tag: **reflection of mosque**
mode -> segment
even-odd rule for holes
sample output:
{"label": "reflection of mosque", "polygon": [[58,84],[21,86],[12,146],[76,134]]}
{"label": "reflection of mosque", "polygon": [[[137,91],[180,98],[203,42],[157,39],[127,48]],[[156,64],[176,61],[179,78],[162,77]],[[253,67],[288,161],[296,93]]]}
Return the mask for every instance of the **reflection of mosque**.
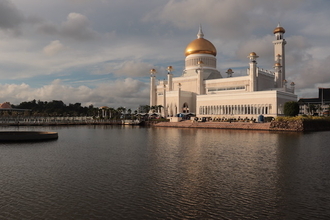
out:
{"label": "reflection of mosque", "polygon": [[168,67],[167,80],[161,81],[156,81],[156,69],[151,69],[150,102],[150,106],[163,106],[162,113],[163,116],[174,116],[180,113],[194,113],[198,116],[219,117],[255,117],[261,114],[268,116],[277,116],[283,114],[284,103],[290,101],[297,101],[297,97],[294,93],[294,83],[292,82],[289,87],[285,78],[285,46],[286,42],[282,35],[286,32],[279,24],[273,31],[275,36],[274,45],[274,71],[269,71],[258,68],[257,63],[258,56],[255,52],[251,52],[248,57],[250,61],[246,76],[241,76],[233,77],[233,69],[228,69],[226,79],[222,76],[216,67],[217,62],[216,58],[217,50],[211,42],[205,39],[200,26],[196,39],[189,43],[185,51],[185,68],[181,77],[173,77],[172,72],[172,66]]}

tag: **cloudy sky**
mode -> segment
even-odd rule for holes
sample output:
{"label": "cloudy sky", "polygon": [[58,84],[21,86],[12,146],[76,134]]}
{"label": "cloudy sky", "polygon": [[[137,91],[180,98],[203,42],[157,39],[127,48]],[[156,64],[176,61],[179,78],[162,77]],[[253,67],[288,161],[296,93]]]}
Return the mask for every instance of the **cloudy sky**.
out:
{"label": "cloudy sky", "polygon": [[330,87],[330,0],[324,0],[202,0],[55,0],[0,0],[0,103],[8,101],[14,104],[35,99],[44,101],[63,100],[66,104],[80,102],[84,106],[91,104],[95,106],[123,107],[135,109],[141,104],[149,104],[149,69],[157,68],[157,78],[161,80],[166,77],[166,67],[170,65],[174,66],[174,75],[180,76],[184,67],[184,51],[188,43],[195,39],[201,23],[205,37],[215,45],[218,51],[218,68],[224,77],[227,68],[232,68],[236,75],[243,75],[248,65],[247,55],[253,51],[259,55],[258,64],[261,68],[272,70],[273,66],[273,30],[279,22],[286,29],[285,38],[287,42],[286,49],[287,80],[296,82],[296,92],[300,98],[307,97],[317,97],[317,87]]}

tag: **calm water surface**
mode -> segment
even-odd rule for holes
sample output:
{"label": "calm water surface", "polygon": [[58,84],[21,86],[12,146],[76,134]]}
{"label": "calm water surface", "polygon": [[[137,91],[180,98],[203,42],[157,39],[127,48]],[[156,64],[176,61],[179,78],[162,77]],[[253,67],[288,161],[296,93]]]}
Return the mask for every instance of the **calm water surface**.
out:
{"label": "calm water surface", "polygon": [[0,219],[330,219],[330,132],[304,133],[282,133],[201,129],[148,128],[117,126],[74,126],[72,127],[0,127],[0,130],[35,130],[58,131],[59,139],[55,141],[35,143],[0,143]]}

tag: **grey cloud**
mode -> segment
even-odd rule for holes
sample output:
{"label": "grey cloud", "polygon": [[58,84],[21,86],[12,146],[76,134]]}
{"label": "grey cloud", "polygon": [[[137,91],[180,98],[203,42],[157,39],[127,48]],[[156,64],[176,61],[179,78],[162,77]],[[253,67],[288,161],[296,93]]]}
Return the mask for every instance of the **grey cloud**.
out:
{"label": "grey cloud", "polygon": [[1,100],[9,101],[14,104],[18,104],[24,101],[36,99],[45,100],[61,100],[66,103],[70,103],[81,102],[84,107],[90,104],[97,106],[106,105],[110,107],[116,107],[123,106],[134,109],[139,105],[148,103],[149,93],[148,87],[144,83],[130,78],[122,80],[118,80],[102,84],[93,89],[85,86],[74,87],[66,85],[65,86],[61,80],[54,80],[51,84],[38,88],[33,88],[23,82],[21,85],[11,84],[0,85],[1,92],[0,97]]}
{"label": "grey cloud", "polygon": [[255,38],[248,40],[250,41],[245,41],[241,42],[239,47],[235,55],[243,61],[248,61],[247,57],[251,52],[255,52],[260,57],[259,60],[267,61],[267,60],[271,62],[271,66],[273,63],[273,58],[274,54],[273,49],[274,48],[272,42],[274,39],[274,37],[270,35],[265,35],[264,37],[260,38]]}
{"label": "grey cloud", "polygon": [[120,67],[114,71],[115,74],[119,76],[141,77],[143,77],[148,76],[150,69],[154,68],[155,67],[151,64],[146,63],[142,62],[130,61],[125,61]]}
{"label": "grey cloud", "polygon": [[24,22],[24,17],[20,11],[16,8],[16,6],[9,1],[7,0],[1,0],[0,3],[0,28],[3,29],[7,30],[10,29],[15,29],[19,27],[22,22]]}
{"label": "grey cloud", "polygon": [[185,30],[194,28],[201,23],[209,27],[212,35],[220,38],[223,40],[245,40],[246,36],[254,35],[259,37],[265,35],[265,31],[269,30],[269,34],[279,21],[295,20],[295,17],[291,16],[298,14],[297,7],[302,10],[300,13],[304,14],[304,11],[311,14],[308,10],[311,3],[299,0],[293,0],[289,1],[285,0],[277,0],[279,1],[267,0],[239,1],[225,0],[213,0],[203,1],[187,0],[183,1],[177,0],[170,0],[166,5],[150,12],[145,16],[145,20],[151,22],[154,20],[164,23],[169,23],[173,26]]}
{"label": "grey cloud", "polygon": [[43,23],[37,28],[40,32],[50,35],[54,35],[59,33],[58,28],[59,27],[55,24],[51,23]]}
{"label": "grey cloud", "polygon": [[291,79],[296,83],[296,87],[299,89],[306,88],[313,88],[316,84],[321,83],[329,83],[330,85],[330,77],[329,73],[330,65],[330,56],[329,56],[324,59],[320,60],[313,60],[313,59],[305,61],[299,68],[296,68],[292,74]]}
{"label": "grey cloud", "polygon": [[57,54],[62,51],[65,50],[65,47],[60,41],[56,40],[54,41],[53,41],[48,45],[43,48],[43,52],[47,55],[49,56],[53,56],[53,55]]}
{"label": "grey cloud", "polygon": [[102,75],[112,73],[116,75],[116,76],[135,77],[143,77],[148,76],[150,69],[154,68],[153,64],[149,64],[144,62],[129,60],[131,61],[110,62],[104,63],[96,67],[92,70],[92,74],[98,75]]}
{"label": "grey cloud", "polygon": [[95,32],[91,29],[89,21],[87,17],[78,13],[70,13],[67,18],[67,20],[63,23],[62,23],[60,31],[63,35],[74,39],[83,40],[88,40],[92,39],[96,36],[96,32]]}
{"label": "grey cloud", "polygon": [[[76,69],[81,68],[94,74],[103,74],[115,81],[118,78],[147,76],[151,66],[162,66],[158,68],[157,78],[162,79],[166,76],[165,66],[177,63],[175,74],[180,75],[184,64],[184,49],[191,40],[195,39],[200,22],[203,27],[205,38],[211,41],[218,49],[218,66],[222,68],[248,67],[247,55],[254,50],[259,56],[258,65],[269,70],[273,65],[273,30],[279,21],[286,30],[285,37],[288,43],[286,47],[287,78],[296,82],[298,90],[312,87],[319,82],[327,82],[327,69],[321,68],[320,65],[328,66],[329,46],[327,31],[329,27],[329,0],[310,1],[302,0],[247,0],[243,1],[223,0],[166,0],[160,1],[140,0],[124,0],[118,1],[100,0],[12,0],[19,10],[7,0],[0,0],[0,10],[7,7],[8,11],[0,12],[0,29],[14,31],[24,30],[24,38],[8,38],[0,43],[0,54],[3,65],[0,71],[3,83],[12,82],[15,77],[19,79],[54,73],[66,73],[71,76],[81,74]],[[148,99],[148,86],[128,80],[125,84],[122,80],[107,86],[94,84],[91,89],[64,87],[75,101],[88,102],[92,100],[101,105],[122,105],[142,99],[141,103]],[[45,92],[42,99],[48,99],[54,95]],[[4,20],[9,16],[13,16],[12,20]],[[39,94],[31,91],[31,96]],[[77,77],[83,81],[83,76]],[[20,11],[24,12],[25,18]]]}
{"label": "grey cloud", "polygon": [[81,41],[91,40],[95,38],[97,36],[97,32],[94,31],[91,27],[90,21],[89,21],[87,17],[81,14],[72,12],[67,17],[66,21],[59,25],[53,23],[47,22],[45,22],[39,25],[38,30],[42,32],[43,33],[50,35],[58,35],[62,37],[68,38]]}

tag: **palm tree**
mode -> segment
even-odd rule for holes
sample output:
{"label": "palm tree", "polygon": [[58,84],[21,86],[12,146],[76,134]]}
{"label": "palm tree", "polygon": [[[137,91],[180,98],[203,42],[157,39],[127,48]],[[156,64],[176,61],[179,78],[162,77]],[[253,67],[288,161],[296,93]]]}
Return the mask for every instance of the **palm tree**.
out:
{"label": "palm tree", "polygon": [[143,106],[144,108],[144,113],[148,113],[150,111],[151,107],[148,105]]}
{"label": "palm tree", "polygon": [[121,106],[122,107],[118,107],[117,110],[121,115],[125,115],[126,112],[126,108]]}
{"label": "palm tree", "polygon": [[128,115],[128,119],[131,119],[131,114],[132,110],[129,108],[127,111]]}
{"label": "palm tree", "polygon": [[109,110],[109,119],[112,119],[114,117],[116,110],[115,109],[110,107]]}
{"label": "palm tree", "polygon": [[157,108],[157,106],[150,106],[150,110],[151,110],[153,114]]}

